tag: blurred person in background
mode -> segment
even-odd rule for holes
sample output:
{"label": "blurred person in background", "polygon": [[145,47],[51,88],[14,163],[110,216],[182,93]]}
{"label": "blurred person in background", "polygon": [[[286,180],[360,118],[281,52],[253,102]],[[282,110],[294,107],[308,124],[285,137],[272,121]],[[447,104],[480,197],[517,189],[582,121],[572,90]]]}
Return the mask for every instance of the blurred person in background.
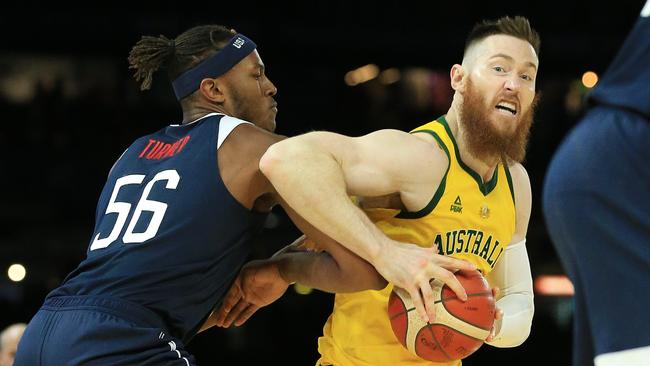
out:
{"label": "blurred person in background", "polygon": [[573,366],[637,366],[650,364],[650,231],[650,0],[642,10],[639,18],[618,53],[601,80],[587,97],[588,110],[580,122],[567,136],[555,154],[546,177],[543,198],[543,210],[550,235],[564,267],[574,286]]}
{"label": "blurred person in background", "polygon": [[13,365],[18,345],[26,327],[26,324],[22,323],[16,323],[5,328],[0,334],[0,366],[11,366]]}

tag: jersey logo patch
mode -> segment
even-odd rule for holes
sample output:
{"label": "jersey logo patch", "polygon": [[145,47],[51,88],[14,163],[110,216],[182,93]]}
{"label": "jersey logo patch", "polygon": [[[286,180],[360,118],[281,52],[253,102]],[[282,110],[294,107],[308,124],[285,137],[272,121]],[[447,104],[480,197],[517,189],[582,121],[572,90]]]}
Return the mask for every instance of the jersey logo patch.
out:
{"label": "jersey logo patch", "polygon": [[462,205],[460,196],[457,196],[457,197],[454,202],[450,207],[450,211],[458,213],[462,213]]}

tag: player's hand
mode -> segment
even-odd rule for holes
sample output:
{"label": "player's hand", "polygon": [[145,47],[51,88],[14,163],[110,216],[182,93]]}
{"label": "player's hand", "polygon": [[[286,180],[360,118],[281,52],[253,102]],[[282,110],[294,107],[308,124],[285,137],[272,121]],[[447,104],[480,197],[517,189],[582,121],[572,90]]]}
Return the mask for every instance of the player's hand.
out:
{"label": "player's hand", "polygon": [[283,295],[289,285],[281,276],[278,268],[272,260],[256,260],[248,263],[243,267],[240,273],[227,293],[221,306],[216,313],[216,325],[222,327],[228,327],[234,323],[236,326],[240,326],[246,321],[261,307],[271,304]]}
{"label": "player's hand", "polygon": [[[501,328],[503,315],[503,311],[496,307],[495,316],[495,320],[493,326],[489,335],[484,342],[491,342],[499,333]],[[495,302],[500,291],[498,287],[492,288],[492,292]]]}
{"label": "player's hand", "polygon": [[424,321],[431,322],[435,321],[435,300],[430,283],[430,279],[438,279],[449,286],[461,300],[465,301],[467,297],[465,290],[457,279],[454,274],[457,270],[476,270],[475,266],[469,262],[438,254],[435,246],[426,248],[411,244],[394,241],[391,245],[386,245],[384,250],[380,252],[380,256],[373,263],[378,272],[388,281],[408,292],[418,313]]}

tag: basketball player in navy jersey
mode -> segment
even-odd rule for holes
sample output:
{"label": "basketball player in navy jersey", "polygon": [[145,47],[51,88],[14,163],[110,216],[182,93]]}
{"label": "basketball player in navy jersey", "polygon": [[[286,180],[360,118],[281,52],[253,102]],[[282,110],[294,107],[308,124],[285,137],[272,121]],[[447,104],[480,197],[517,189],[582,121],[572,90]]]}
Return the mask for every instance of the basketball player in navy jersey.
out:
{"label": "basketball player in navy jersey", "polygon": [[[95,228],[84,260],[47,298],[26,329],[16,357],[15,365],[193,365],[195,360],[183,347],[197,332],[214,323],[207,320],[226,292],[251,250],[251,239],[259,232],[268,212],[279,200],[272,186],[259,170],[259,160],[268,147],[283,138],[274,134],[277,105],[273,98],[277,90],[265,73],[265,68],[253,42],[245,36],[217,25],[194,27],[171,40],[165,37],[143,37],[130,52],[129,61],[143,90],[150,87],[153,73],[160,68],[166,68],[183,112],[182,121],[140,138],[131,144],[112,167],[97,206]],[[364,254],[369,263],[342,246],[326,238],[286,208],[300,228],[326,248],[339,265],[365,269],[360,273],[371,273],[374,263],[387,280],[397,281],[407,272],[432,277],[437,272],[471,267],[461,261],[448,259],[415,245],[398,243],[378,253],[372,240],[345,244],[353,251]],[[384,287],[382,277],[360,275],[339,284],[350,291]],[[451,275],[448,285],[460,293],[464,290]]]}
{"label": "basketball player in navy jersey", "polygon": [[573,366],[613,366],[618,365],[637,366],[650,364],[650,229],[650,1],[647,1],[633,29],[602,79],[587,98],[589,109],[583,119],[570,133],[555,154],[546,178],[543,199],[543,208],[549,232],[563,264],[575,287],[575,305],[573,343]]}

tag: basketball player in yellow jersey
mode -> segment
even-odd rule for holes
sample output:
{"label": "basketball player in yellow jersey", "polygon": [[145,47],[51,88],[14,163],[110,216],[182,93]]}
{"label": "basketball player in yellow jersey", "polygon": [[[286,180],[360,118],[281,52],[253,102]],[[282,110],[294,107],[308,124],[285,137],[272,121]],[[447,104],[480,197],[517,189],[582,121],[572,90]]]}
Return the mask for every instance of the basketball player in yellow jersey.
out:
{"label": "basketball player in yellow jersey", "polygon": [[[520,345],[529,335],[533,315],[532,282],[525,241],[531,206],[530,181],[522,164],[535,104],[535,82],[538,66],[539,38],[526,19],[507,17],[477,24],[468,37],[462,63],[451,67],[451,84],[456,93],[447,115],[407,133],[384,129],[356,139],[326,132],[314,132],[274,144],[261,159],[260,167],[286,201],[301,216],[334,240],[340,242],[376,241],[379,251],[388,238],[432,248],[432,255],[445,255],[469,261],[482,271],[493,288],[499,288],[497,320],[487,342],[496,347],[510,347]],[[333,312],[324,328],[324,335],[319,339],[320,365],[352,366],[367,365],[431,365],[400,346],[392,332],[386,310],[392,284],[382,290],[336,294]],[[331,266],[317,253],[282,253],[267,261],[255,262],[245,268],[221,310],[220,325],[227,326],[235,319],[239,325],[251,314],[241,311],[247,303],[264,305],[272,301],[293,281],[334,292],[345,292],[346,275],[354,277],[354,271],[344,266]],[[415,299],[420,291],[430,321],[435,321],[429,278],[419,278],[420,289],[406,289]],[[366,214],[350,202],[348,195],[375,197],[361,202]],[[369,208],[379,202],[382,196],[385,209]]]}

